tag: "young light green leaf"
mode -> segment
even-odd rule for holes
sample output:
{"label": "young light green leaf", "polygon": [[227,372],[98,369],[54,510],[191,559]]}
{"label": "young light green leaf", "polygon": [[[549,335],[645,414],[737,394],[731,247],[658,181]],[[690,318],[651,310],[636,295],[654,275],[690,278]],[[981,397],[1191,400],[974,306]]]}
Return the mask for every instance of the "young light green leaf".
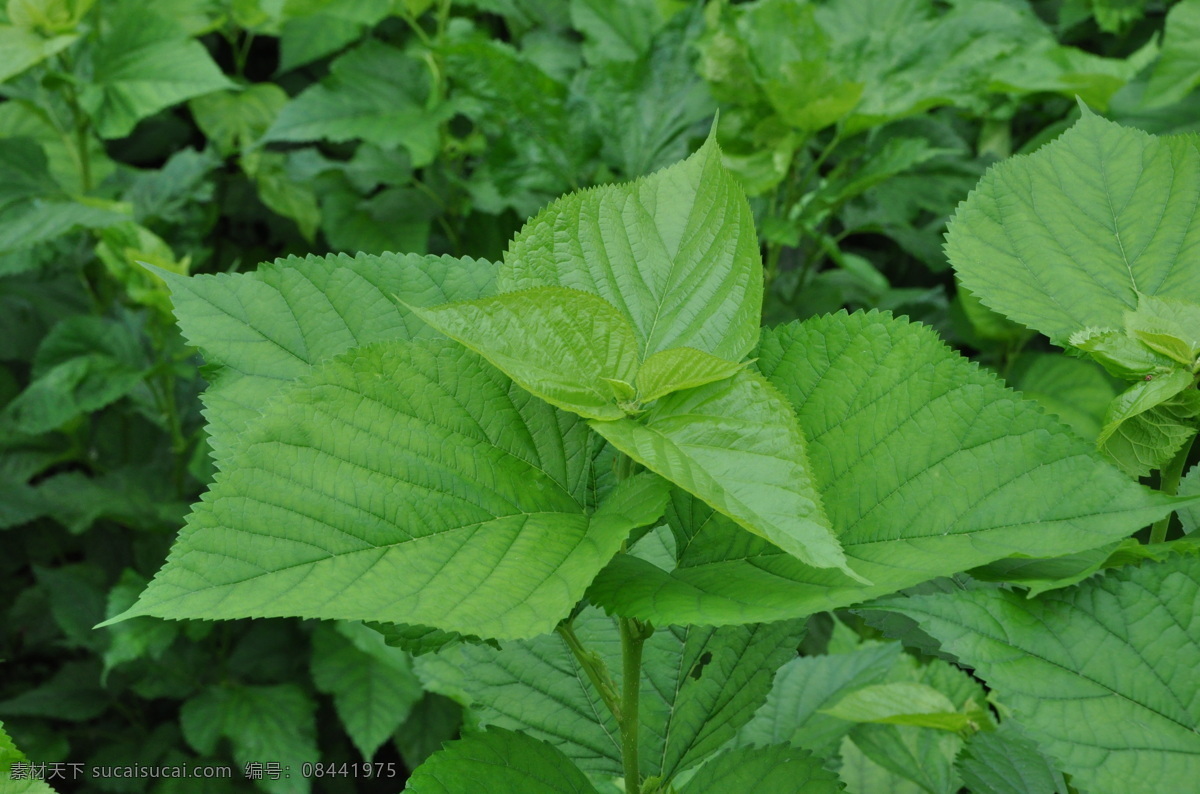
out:
{"label": "young light green leaf", "polygon": [[881,723],[925,727],[951,731],[962,731],[969,725],[969,717],[957,711],[947,696],[935,688],[920,683],[900,681],[864,687],[849,693],[834,705],[822,710],[825,714],[852,722]]}
{"label": "young light green leaf", "polygon": [[417,339],[435,337],[436,332],[395,301],[394,295],[419,306],[473,299],[493,291],[494,265],[485,261],[427,256],[387,254],[379,256],[335,256],[280,259],[249,273],[209,275],[186,278],[158,271],[168,282],[182,333],[189,343],[200,349],[213,372],[209,376],[210,386],[203,396],[210,440],[217,461],[227,454],[237,437],[287,383],[306,375],[315,365],[353,347],[390,339]]}
{"label": "young light green leaf", "polygon": [[762,264],[749,206],[732,176],[723,168],[717,144],[711,138],[698,152],[684,161],[633,183],[603,186],[560,198],[528,222],[510,245],[496,280],[501,292],[553,285],[580,289],[600,296],[623,312],[635,328],[642,357],[675,347],[692,347],[735,362],[744,358],[758,338],[762,295]]}
{"label": "young light green leaf", "polygon": [[355,349],[328,362],[264,409],[263,417],[243,434],[228,467],[192,513],[166,564],[135,606],[116,620],[139,615],[217,619],[254,616],[291,616],[412,623],[484,637],[513,638],[548,632],[573,607],[590,581],[632,530],[660,517],[668,494],[664,482],[646,473],[623,482],[590,517],[584,512],[593,454],[585,424],[532,397],[473,354],[448,341],[382,343]]}
{"label": "young light green leaf", "polygon": [[754,792],[758,794],[837,794],[845,790],[835,774],[824,767],[823,760],[795,747],[777,745],[765,747],[737,749],[721,754],[704,765],[680,790],[680,794],[709,794],[713,792]]}
{"label": "young light green leaf", "polygon": [[1193,608],[1200,595],[1200,558],[1192,556],[1133,567],[1031,600],[1003,590],[975,590],[952,595],[885,599],[876,608],[898,611],[915,619],[991,687],[1001,692],[1019,722],[1046,753],[1058,760],[1080,788],[1096,794],[1169,790],[1200,775],[1200,690],[1192,661],[1200,655],[1200,617]]}
{"label": "young light green leaf", "polygon": [[603,380],[633,381],[638,368],[638,344],[633,328],[613,305],[593,294],[563,287],[544,287],[500,294],[496,296],[426,308],[405,305],[407,309],[437,330],[483,356],[524,388],[553,405],[591,419],[609,420],[623,418],[627,413],[615,403],[612,389]]}
{"label": "young light green leaf", "polygon": [[1176,369],[1137,382],[1110,403],[1097,443],[1123,470],[1135,476],[1143,476],[1167,463],[1198,428],[1195,418],[1200,414],[1200,396],[1193,387],[1194,376],[1187,370]]}
{"label": "young light green leaf", "polygon": [[177,22],[133,0],[121,0],[106,8],[93,59],[92,77],[81,85],[80,101],[91,116],[98,132],[103,138],[119,138],[129,134],[138,121],[179,102],[214,91],[232,87],[200,42],[193,40]]}
{"label": "young light green leaf", "polygon": [[673,348],[650,355],[639,367],[636,380],[638,401],[648,403],[673,392],[693,388],[731,377],[747,365],[729,361],[692,348]]}
{"label": "young light green leaf", "polygon": [[414,771],[403,790],[417,794],[476,794],[483,791],[496,794],[598,794],[583,772],[558,750],[546,743],[522,734],[494,727],[483,732],[472,734],[448,744]]}
{"label": "young light green leaf", "polygon": [[1086,352],[1112,375],[1123,380],[1136,380],[1170,371],[1176,365],[1170,358],[1154,350],[1122,331],[1112,329],[1086,328],[1072,334],[1067,341],[1070,346]]}
{"label": "young light green leaf", "polygon": [[1200,185],[1200,148],[1194,136],[1155,137],[1087,114],[1058,139],[1029,156],[1010,159],[993,167],[958,210],[948,229],[946,252],[965,286],[990,307],[1062,343],[1079,328],[1121,328],[1125,312],[1137,308],[1137,293],[1192,301],[1200,291],[1200,270],[1184,266],[1178,252],[1200,245],[1200,204],[1195,197]]}
{"label": "young light green leaf", "polygon": [[807,440],[813,481],[822,484],[821,500],[852,567],[875,584],[866,588],[846,580],[839,572],[814,569],[743,532],[721,516],[701,511],[671,523],[681,554],[674,570],[667,571],[626,555],[618,555],[594,582],[588,596],[607,609],[659,623],[721,623],[793,617],[847,605],[1016,554],[1047,557],[1073,553],[1120,540],[1192,499],[1173,499],[1143,488],[1100,459],[1092,446],[947,347],[926,327],[872,313],[828,316],[765,331],[757,366],[795,407]]}
{"label": "young light green leaf", "polygon": [[1125,314],[1125,328],[1128,333],[1156,352],[1181,364],[1190,371],[1197,369],[1200,352],[1200,306],[1193,302],[1160,298],[1139,294],[1137,310]]}
{"label": "young light green leaf", "polygon": [[848,565],[826,518],[805,453],[805,439],[785,398],[759,374],[742,370],[728,379],[661,398],[640,421],[627,419],[593,424],[593,428],[623,453],[705,501],[749,531],[768,540],[799,560],[818,568],[837,568],[851,578],[862,580]]}
{"label": "young light green leaf", "polygon": [[[643,775],[669,778],[698,763],[727,742],[765,700],[775,669],[794,654],[804,626],[794,622],[721,628],[667,627],[657,630],[644,645],[641,721]],[[417,669],[428,687],[470,706],[480,723],[520,730],[552,743],[589,774],[621,774],[620,740],[615,723],[561,637],[549,636],[504,644],[503,649],[464,645],[417,659]],[[573,629],[583,645],[598,654],[619,686],[621,679],[621,645],[615,621],[589,609],[573,620]]]}
{"label": "young light green leaf", "polygon": [[313,646],[311,669],[314,684],[318,690],[332,696],[338,716],[349,737],[365,761],[370,761],[380,746],[397,730],[424,695],[424,690],[412,667],[411,658],[403,651],[388,646],[381,635],[358,623],[319,623],[312,636]]}
{"label": "young light green leaf", "polygon": [[[1200,414],[1200,393],[1190,388],[1182,392],[1178,396],[1123,421],[1113,421],[1110,432],[1101,434],[1099,447],[1127,473],[1136,477],[1144,476],[1153,470],[1162,468],[1197,432],[1197,418]],[[1119,407],[1125,395],[1119,395],[1112,404]]]}

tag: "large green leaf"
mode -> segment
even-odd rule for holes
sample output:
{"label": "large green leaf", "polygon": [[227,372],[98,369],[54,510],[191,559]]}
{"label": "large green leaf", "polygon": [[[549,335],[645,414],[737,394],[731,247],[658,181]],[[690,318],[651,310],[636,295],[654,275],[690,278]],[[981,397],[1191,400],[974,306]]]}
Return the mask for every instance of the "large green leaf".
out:
{"label": "large green leaf", "polygon": [[[673,627],[658,629],[644,645],[641,709],[642,774],[668,778],[698,763],[729,740],[764,701],[776,668],[793,656],[803,630],[802,622],[717,628]],[[548,636],[504,645],[503,650],[479,645],[461,645],[417,660],[417,668],[428,687],[468,704],[480,723],[524,731],[554,744],[589,774],[621,774],[620,739],[614,722],[561,636]],[[590,609],[574,620],[574,630],[584,647],[599,654],[619,687],[621,680],[621,648],[616,622]]]}
{"label": "large green leaf", "polygon": [[672,394],[659,400],[647,413],[643,422],[629,419],[592,423],[595,430],[623,453],[710,504],[748,530],[768,540],[791,555],[815,567],[840,569],[848,576],[858,578],[848,566],[824,512],[805,453],[805,441],[790,407],[782,395],[758,373],[746,369],[725,380]]}
{"label": "large green leaf", "polygon": [[1096,794],[1167,790],[1200,776],[1200,690],[1194,660],[1200,657],[1200,617],[1194,608],[1200,595],[1200,558],[1192,556],[1123,569],[1072,588],[1029,599],[1005,590],[979,590],[941,596],[883,599],[877,608],[898,611],[912,618],[1001,695],[1021,725],[1081,788]]}
{"label": "large green leaf", "polygon": [[551,285],[569,287],[597,294],[621,310],[635,327],[642,356],[675,347],[692,347],[732,361],[742,360],[758,338],[762,293],[762,266],[750,208],[734,179],[721,165],[719,149],[712,138],[689,159],[630,184],[608,185],[562,197],[529,221],[510,245],[496,280],[501,292]]}
{"label": "large green leaf", "polygon": [[380,256],[335,256],[279,259],[250,273],[187,278],[161,273],[171,287],[175,311],[185,338],[201,350],[211,370],[208,375],[211,385],[204,395],[210,440],[219,461],[239,434],[288,383],[308,373],[314,365],[356,346],[382,340],[427,338],[437,334],[395,301],[394,295],[421,306],[476,298],[491,292],[495,266],[482,260],[388,254]]}
{"label": "large green leaf", "polygon": [[665,483],[648,473],[624,481],[592,515],[584,513],[594,450],[586,424],[533,398],[472,353],[448,341],[382,343],[353,350],[326,363],[268,407],[261,418],[237,440],[239,449],[188,521],[167,562],[136,605],[117,619],[148,613],[159,617],[220,619],[253,616],[296,616],[419,624],[483,637],[516,638],[547,632],[565,615],[632,529],[656,521],[666,502]]}
{"label": "large green leaf", "polygon": [[430,86],[429,69],[420,59],[375,39],[368,40],[334,61],[325,80],[306,89],[283,108],[266,134],[267,141],[306,141],[323,139],[338,142],[358,139],[390,148],[403,145],[411,155],[415,166],[429,165],[439,151],[438,125],[447,117],[444,109],[427,107]]}
{"label": "large green leaf", "polygon": [[589,595],[606,608],[656,622],[722,623],[791,617],[843,606],[1013,555],[1052,556],[1077,552],[1119,540],[1185,502],[1157,494],[1132,482],[1066,428],[946,347],[930,329],[874,313],[823,317],[766,331],[759,349],[759,368],[794,405],[807,441],[813,481],[822,485],[821,500],[852,568],[874,583],[870,587],[854,584],[837,571],[814,569],[743,532],[712,511],[698,508],[671,520],[682,554],[670,572],[628,555],[618,555],[596,580]]}
{"label": "large green leaf", "polygon": [[718,756],[706,764],[680,790],[680,794],[709,794],[713,792],[754,792],[758,794],[836,794],[845,790],[836,775],[824,768],[822,760],[796,748],[776,745],[758,748],[745,748],[731,751]]}
{"label": "large green leaf", "polygon": [[625,416],[607,379],[633,384],[638,367],[638,344],[633,328],[613,305],[593,294],[560,287],[542,287],[507,293],[474,301],[453,303],[430,308],[407,307],[425,322],[483,356],[529,391],[556,406],[591,419],[617,419]]}
{"label": "large green leaf", "polygon": [[1186,252],[1200,244],[1200,142],[1193,136],[1155,137],[1088,114],[1059,138],[1030,156],[1012,158],[992,168],[959,208],[947,232],[947,254],[963,282],[983,303],[1063,344],[1072,333],[1088,327],[1122,328],[1125,312],[1137,308],[1138,293],[1193,301],[1200,290],[1200,269],[1191,265]]}
{"label": "large green leaf", "polygon": [[598,794],[587,777],[558,750],[542,741],[500,728],[492,728],[484,732],[469,735],[448,745],[433,755],[412,774],[404,790],[420,794],[476,794],[484,791],[496,794]]}
{"label": "large green leaf", "polygon": [[176,21],[161,15],[136,0],[123,0],[106,5],[102,27],[94,54],[92,78],[83,84],[80,99],[103,138],[118,138],[128,135],[138,121],[170,106],[199,95],[232,87],[201,43],[192,39]]}

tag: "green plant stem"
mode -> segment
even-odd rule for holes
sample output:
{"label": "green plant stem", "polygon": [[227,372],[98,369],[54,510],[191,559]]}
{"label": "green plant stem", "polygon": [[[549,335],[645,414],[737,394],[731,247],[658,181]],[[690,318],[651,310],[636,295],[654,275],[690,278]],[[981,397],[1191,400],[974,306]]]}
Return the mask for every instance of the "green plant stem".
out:
{"label": "green plant stem", "polygon": [[556,628],[556,632],[563,638],[608,709],[620,725],[622,718],[620,697],[618,690],[602,660],[593,652],[587,650],[581,643],[569,622],[562,622]]}
{"label": "green plant stem", "polygon": [[[1174,496],[1177,492],[1183,469],[1189,456],[1194,438],[1185,444],[1171,461],[1161,470],[1159,491]],[[1152,525],[1149,542],[1152,544],[1165,542],[1173,511],[1163,518],[1157,521]]]}
{"label": "green plant stem", "polygon": [[623,683],[621,699],[621,716],[618,720],[622,746],[622,758],[626,792],[641,793],[641,784],[639,762],[639,705],[642,653],[644,644],[653,631],[651,627],[634,618],[619,618],[619,627],[622,651]]}

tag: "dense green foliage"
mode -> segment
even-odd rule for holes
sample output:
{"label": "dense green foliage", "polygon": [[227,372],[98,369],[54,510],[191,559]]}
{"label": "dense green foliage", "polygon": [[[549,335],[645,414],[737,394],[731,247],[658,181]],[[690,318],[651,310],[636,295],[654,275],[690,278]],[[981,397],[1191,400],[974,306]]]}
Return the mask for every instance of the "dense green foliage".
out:
{"label": "dense green foliage", "polygon": [[[614,780],[640,778],[645,791],[985,792],[1174,790],[1199,776],[1195,527],[1200,476],[1190,445],[1198,427],[1200,171],[1200,65],[1193,50],[1200,3],[964,1],[687,3],[668,0],[170,0],[10,0],[0,14],[0,535],[0,764],[231,765],[230,780],[77,777],[61,791],[398,791],[439,792],[616,792]],[[274,763],[293,773],[246,780],[247,765]],[[45,782],[4,778],[0,791],[47,791]]]}

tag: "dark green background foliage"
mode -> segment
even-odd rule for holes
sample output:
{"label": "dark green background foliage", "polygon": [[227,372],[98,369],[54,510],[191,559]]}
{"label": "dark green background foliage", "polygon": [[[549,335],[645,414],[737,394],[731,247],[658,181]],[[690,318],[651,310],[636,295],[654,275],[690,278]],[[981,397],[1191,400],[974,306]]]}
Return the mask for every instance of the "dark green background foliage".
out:
{"label": "dark green background foliage", "polygon": [[[61,784],[60,791],[395,791],[413,767],[459,731],[460,706],[424,688],[409,659],[360,626],[284,620],[175,622],[143,617],[99,631],[92,626],[128,608],[161,565],[184,516],[214,474],[198,398],[207,374],[176,328],[166,285],[136,261],[181,274],[240,272],[281,256],[343,252],[445,254],[495,261],[524,220],[564,192],[650,173],[697,150],[714,123],[726,162],[749,196],[764,249],[767,326],[845,308],[885,309],[931,325],[948,341],[1093,440],[1119,384],[1097,365],[1062,353],[956,287],[942,247],[947,219],[990,164],[1051,141],[1080,116],[1076,97],[1109,119],[1159,134],[1200,130],[1200,62],[1193,53],[1200,3],[1102,0],[960,0],[692,3],[679,0],[163,0],[9,0],[0,18],[0,455],[0,722],[30,759],[94,764],[232,764],[234,781],[87,780]],[[246,782],[239,773],[245,761],[362,762],[394,763],[396,778]],[[869,669],[896,645],[862,646],[847,625],[824,614],[810,620],[803,659],[835,647],[862,655],[862,682],[884,680]],[[960,772],[969,783],[988,762],[989,738],[974,745]],[[842,615],[863,638],[877,629]],[[1048,768],[1028,772],[1065,787]]]}

